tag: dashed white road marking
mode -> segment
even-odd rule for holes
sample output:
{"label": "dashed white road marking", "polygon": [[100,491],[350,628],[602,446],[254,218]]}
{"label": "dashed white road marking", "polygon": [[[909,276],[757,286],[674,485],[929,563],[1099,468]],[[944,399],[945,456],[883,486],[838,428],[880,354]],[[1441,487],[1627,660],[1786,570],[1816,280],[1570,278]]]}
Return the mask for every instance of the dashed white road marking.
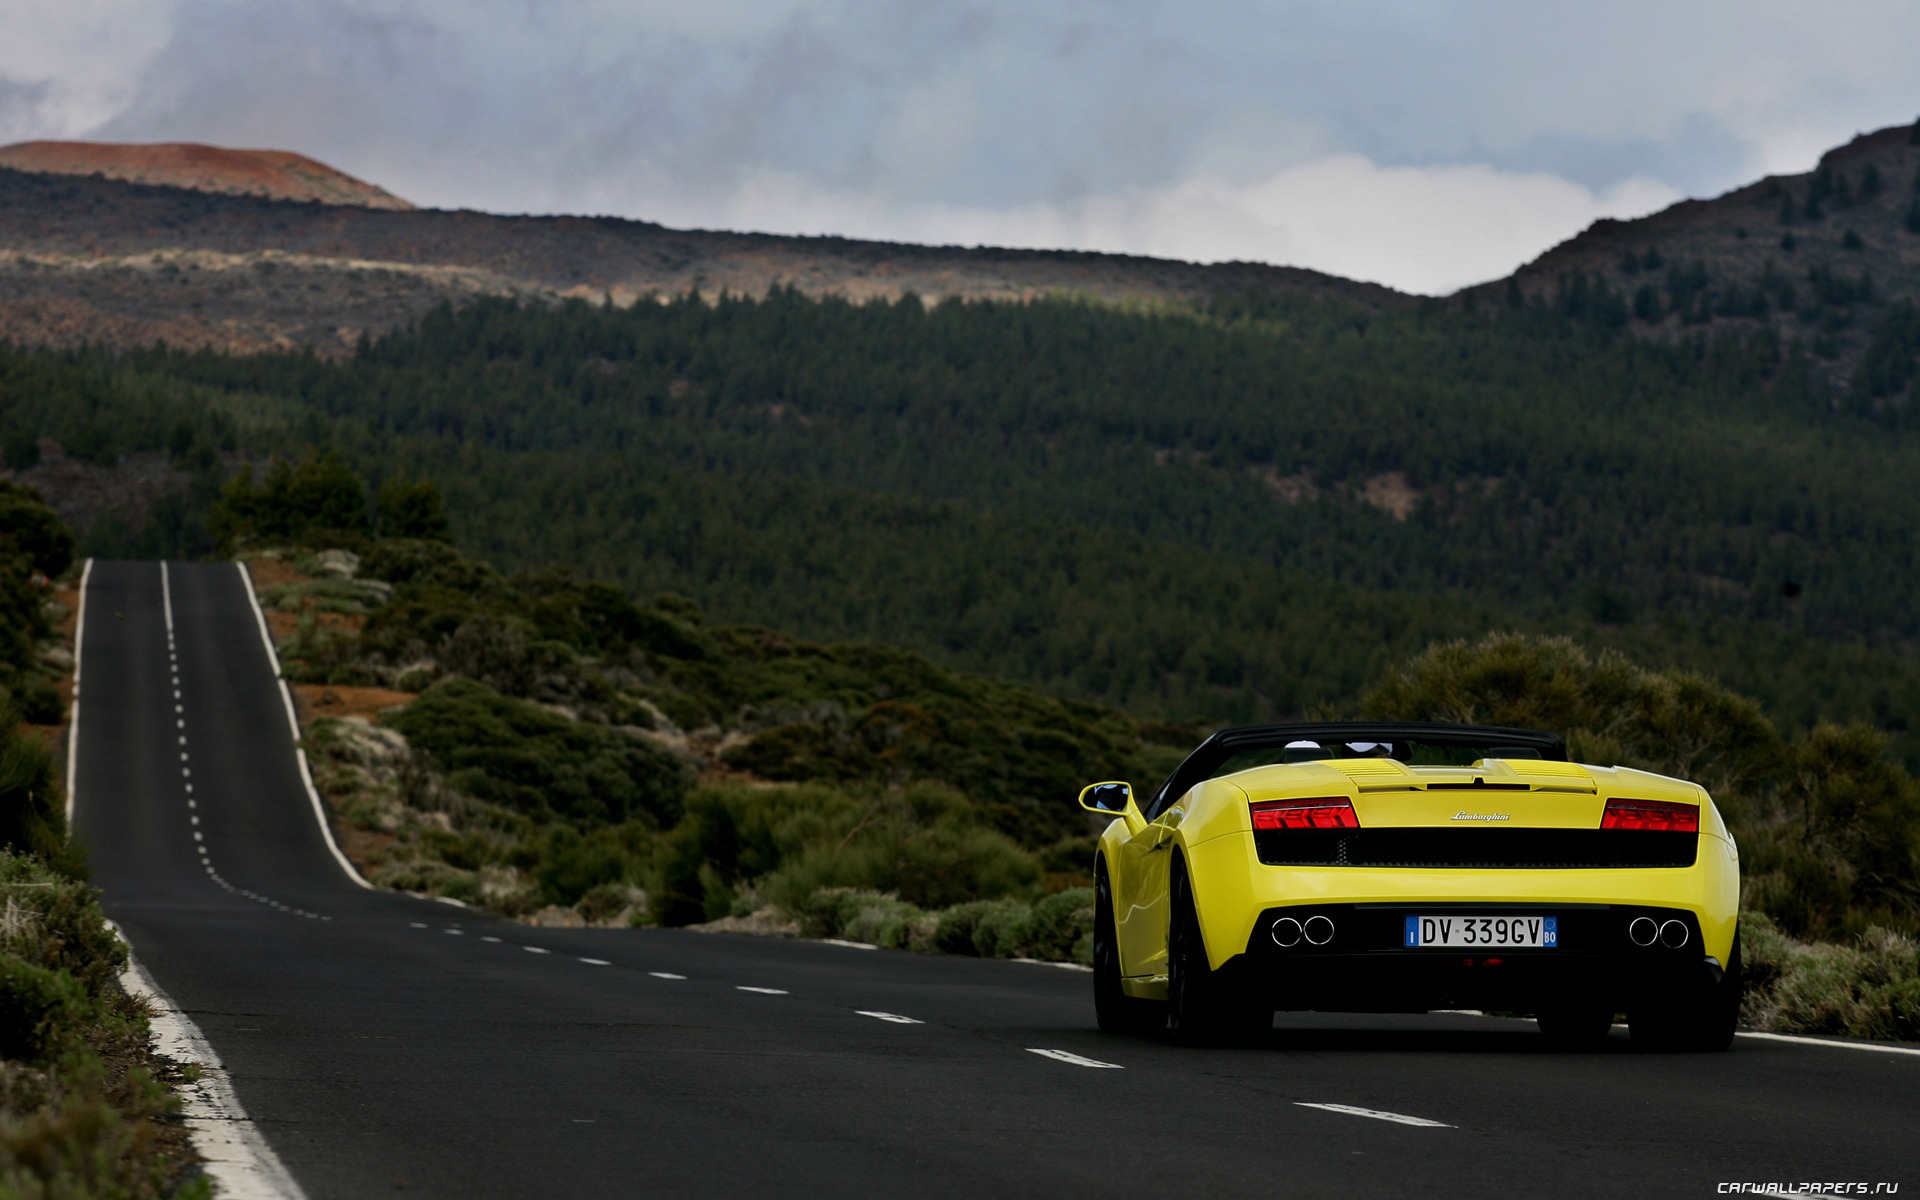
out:
{"label": "dashed white road marking", "polygon": [[1296,1106],[1312,1108],[1336,1113],[1386,1121],[1410,1126],[1440,1128],[1456,1128],[1450,1124],[1418,1117],[1384,1111],[1331,1103],[1295,1102]]}
{"label": "dashed white road marking", "polygon": [[687,976],[670,972],[650,971],[649,975],[657,978],[669,980],[685,980]]}
{"label": "dashed white road marking", "polygon": [[[484,942],[496,944],[502,943],[503,939],[495,936],[483,935],[481,939]],[[418,927],[425,927],[424,924]]]}
{"label": "dashed white road marking", "polygon": [[444,934],[455,936],[460,936],[464,935],[465,930],[449,928],[442,931]]}
{"label": "dashed white road marking", "polygon": [[427,923],[421,922],[410,922],[410,927],[418,929],[424,929],[428,928]]}
{"label": "dashed white road marking", "polygon": [[910,1017],[881,1011],[855,1010],[857,1014],[890,1023],[905,1024],[924,1024],[924,1022]]}
{"label": "dashed white road marking", "polygon": [[1902,1055],[1920,1056],[1920,1048],[1894,1046],[1869,1042],[1847,1041],[1760,1032],[1741,1031],[1737,1036],[1743,1038],[1757,1039],[1844,1049],[1871,1051]]}
{"label": "dashed white road marking", "polygon": [[1088,1058],[1062,1050],[1046,1048],[1027,1048],[1030,1053],[1072,1065],[1091,1068],[1122,1069],[1122,1065]]}
{"label": "dashed white road marking", "polygon": [[521,947],[528,952],[538,954],[549,954],[550,952],[547,948],[527,945]]}
{"label": "dashed white road marking", "polygon": [[753,993],[771,995],[786,995],[791,993],[783,989],[779,989],[744,985],[736,985],[736,990]]}
{"label": "dashed white road marking", "polygon": [[612,965],[610,961],[596,958],[586,957],[580,957],[578,961],[588,965],[603,966],[608,966]]}

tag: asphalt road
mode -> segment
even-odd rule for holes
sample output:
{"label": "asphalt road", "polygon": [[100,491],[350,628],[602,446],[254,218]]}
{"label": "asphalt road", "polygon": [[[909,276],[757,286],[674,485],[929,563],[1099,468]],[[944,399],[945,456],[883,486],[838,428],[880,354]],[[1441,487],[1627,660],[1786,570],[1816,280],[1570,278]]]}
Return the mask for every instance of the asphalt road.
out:
{"label": "asphalt road", "polygon": [[[77,823],[107,903],[149,970],[224,1057],[242,1101],[310,1196],[578,1197],[685,1196],[1711,1196],[1729,1182],[1817,1181],[1920,1184],[1920,1057],[1744,1039],[1725,1055],[1668,1056],[1637,1052],[1621,1032],[1598,1054],[1551,1054],[1528,1022],[1445,1014],[1413,1018],[1282,1013],[1263,1047],[1200,1051],[1095,1031],[1088,975],[1042,965],[920,956],[827,944],[669,931],[541,931],[351,884],[326,849],[299,778],[280,697],[240,579],[232,566],[174,564],[169,571],[179,682],[174,686],[159,565],[101,562],[92,571],[84,636]],[[1440,1122],[1418,1126],[1312,1106],[1325,1103]]]}

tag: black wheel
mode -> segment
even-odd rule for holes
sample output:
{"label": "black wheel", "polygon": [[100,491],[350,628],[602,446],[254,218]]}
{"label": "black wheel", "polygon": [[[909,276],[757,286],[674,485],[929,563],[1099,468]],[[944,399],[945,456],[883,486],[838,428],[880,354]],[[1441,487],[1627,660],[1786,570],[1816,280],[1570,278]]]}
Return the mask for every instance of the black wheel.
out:
{"label": "black wheel", "polygon": [[1094,987],[1096,1018],[1101,1031],[1114,1034],[1139,1034],[1156,1032],[1165,1026],[1165,1005],[1129,996],[1122,989],[1119,950],[1111,887],[1104,861],[1097,859],[1095,866],[1095,907],[1093,931]]}
{"label": "black wheel", "polygon": [[1744,993],[1744,972],[1739,938],[1737,932],[1729,963],[1718,982],[1703,980],[1658,1004],[1648,1004],[1629,1014],[1633,1040],[1649,1049],[1671,1052],[1715,1052],[1727,1050],[1732,1045]]}
{"label": "black wheel", "polygon": [[1262,1004],[1226,972],[1212,970],[1204,944],[1183,860],[1176,859],[1171,868],[1168,946],[1168,1028],[1173,1037],[1186,1044],[1239,1044],[1252,1041],[1271,1029],[1273,1009]]}
{"label": "black wheel", "polygon": [[1541,1009],[1536,1015],[1536,1022],[1541,1033],[1557,1050],[1586,1050],[1596,1048],[1605,1041],[1613,1023],[1614,1014],[1611,1010],[1590,1005],[1562,1004]]}

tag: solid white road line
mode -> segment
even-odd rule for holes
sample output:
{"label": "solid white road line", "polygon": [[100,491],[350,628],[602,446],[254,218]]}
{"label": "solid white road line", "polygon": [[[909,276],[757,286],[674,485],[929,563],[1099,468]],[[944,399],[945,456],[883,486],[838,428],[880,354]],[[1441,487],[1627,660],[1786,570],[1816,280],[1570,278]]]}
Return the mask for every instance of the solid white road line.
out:
{"label": "solid white road line", "polygon": [[332,855],[345,874],[357,885],[368,890],[375,890],[373,885],[363,877],[341,850],[335,838],[323,804],[315,786],[301,742],[302,738],[293,703],[290,688],[283,675],[275,647],[245,564],[235,562],[242,584],[255,616],[259,633],[280,689],[300,775],[325,842]]}
{"label": "solid white road line", "polygon": [[753,993],[771,995],[785,995],[790,994],[787,990],[744,985],[736,985],[736,990]]}
{"label": "solid white road line", "polygon": [[688,976],[668,972],[652,971],[647,974],[657,978],[669,980],[685,980]]}
{"label": "solid white road line", "polygon": [[1920,1056],[1920,1048],[1896,1046],[1858,1041],[1849,1041],[1759,1032],[1741,1031],[1737,1037],[1854,1050],[1872,1051],[1900,1055]]}
{"label": "solid white road line", "polygon": [[905,1024],[924,1024],[922,1021],[902,1015],[879,1011],[855,1010],[857,1014],[890,1023]]}
{"label": "solid white road line", "polygon": [[73,697],[70,705],[66,781],[66,819],[69,830],[73,827],[78,735],[81,695],[81,669],[80,654],[85,628],[87,591],[94,560],[90,558],[85,561],[80,582],[74,646]]}
{"label": "solid white road line", "polygon": [[878,945],[836,938],[814,939],[822,944],[865,950],[878,950]]}
{"label": "solid white road line", "polygon": [[1380,1120],[1417,1127],[1456,1128],[1450,1124],[1402,1114],[1345,1105],[1328,1103],[1295,1102],[1297,1106]]}
{"label": "solid white road line", "polygon": [[1028,1052],[1057,1061],[1073,1065],[1092,1068],[1115,1069],[1123,1069],[1121,1065],[1088,1058],[1061,1050],[1045,1048],[1027,1048]]}
{"label": "solid white road line", "polygon": [[221,1061],[196,1025],[162,992],[140,965],[129,947],[127,968],[121,975],[122,986],[133,996],[146,998],[154,1011],[149,1022],[153,1046],[158,1053],[179,1063],[198,1063],[201,1078],[179,1088],[184,1104],[181,1115],[220,1200],[305,1200],[305,1194],[238,1101]]}

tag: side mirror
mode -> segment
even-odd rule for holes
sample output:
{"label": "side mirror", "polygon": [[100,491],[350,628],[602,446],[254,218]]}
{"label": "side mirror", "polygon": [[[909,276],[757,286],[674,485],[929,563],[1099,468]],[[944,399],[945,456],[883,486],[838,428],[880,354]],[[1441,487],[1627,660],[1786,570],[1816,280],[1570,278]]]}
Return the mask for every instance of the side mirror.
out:
{"label": "side mirror", "polygon": [[1117,815],[1126,811],[1132,802],[1131,785],[1125,782],[1109,781],[1090,785],[1082,790],[1079,797],[1080,806],[1090,811],[1107,815]]}

